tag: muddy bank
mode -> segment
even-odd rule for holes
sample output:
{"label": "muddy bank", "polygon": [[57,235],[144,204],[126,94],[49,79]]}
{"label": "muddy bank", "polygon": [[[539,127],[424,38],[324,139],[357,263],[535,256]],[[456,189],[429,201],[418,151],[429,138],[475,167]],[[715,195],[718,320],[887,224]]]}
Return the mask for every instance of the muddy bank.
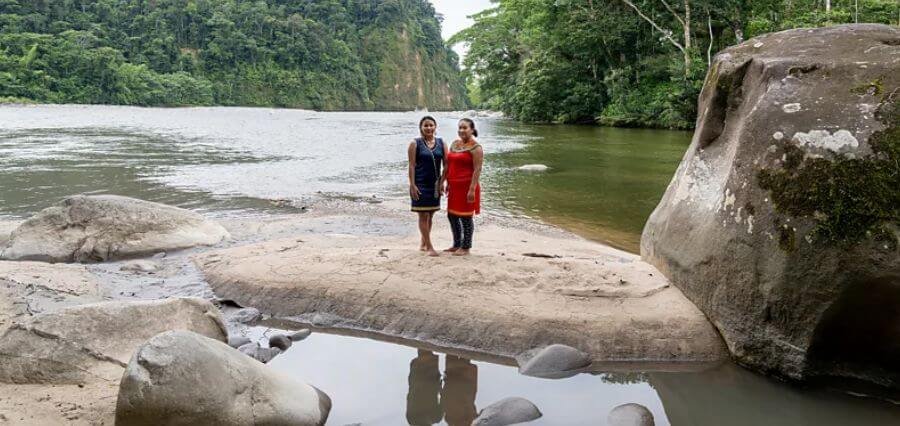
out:
{"label": "muddy bank", "polygon": [[[700,311],[652,267],[630,254],[572,236],[525,231],[490,220],[478,228],[475,255],[465,258],[446,256],[430,259],[417,250],[417,235],[384,236],[377,233],[297,233],[292,237],[197,254],[196,261],[216,295],[279,317],[288,317],[318,326],[361,330],[412,340],[508,357],[532,348],[555,343],[563,343],[590,353],[595,362],[642,361],[659,362],[718,361],[727,356],[719,336]],[[446,226],[436,220],[435,239],[440,246],[449,244]],[[358,216],[336,216],[312,220],[338,222],[358,220]]]}

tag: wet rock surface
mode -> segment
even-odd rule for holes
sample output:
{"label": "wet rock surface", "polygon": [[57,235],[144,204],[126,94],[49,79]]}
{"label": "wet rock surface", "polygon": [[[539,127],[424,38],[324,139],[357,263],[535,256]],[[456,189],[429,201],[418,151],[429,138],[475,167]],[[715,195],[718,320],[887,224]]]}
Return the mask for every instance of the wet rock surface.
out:
{"label": "wet rock surface", "polygon": [[191,330],[224,341],[226,337],[226,331],[217,310],[207,300],[184,298],[139,302],[114,301],[76,306],[51,313],[43,314],[12,324],[0,338],[0,383],[35,384],[83,384],[95,381],[116,380],[136,348],[152,336],[166,330],[179,329]]}
{"label": "wet rock surface", "polygon": [[75,196],[66,199],[57,205],[41,211],[14,230],[0,253],[0,259],[17,260],[35,260],[53,262],[82,262],[99,261],[153,254],[162,251],[216,244],[230,236],[224,228],[191,211],[156,203],[125,197],[109,195]]}
{"label": "wet rock surface", "polygon": [[535,377],[554,379],[570,377],[585,371],[589,368],[592,362],[590,355],[584,352],[566,345],[554,344],[543,348],[525,352],[517,357],[520,374]]}
{"label": "wet rock surface", "polygon": [[900,147],[900,29],[881,25],[844,25],[825,28],[794,30],[764,35],[717,54],[700,97],[698,125],[691,145],[667,191],[645,227],[641,245],[642,258],[657,267],[699,307],[717,327],[737,362],[763,372],[799,380],[822,375],[865,380],[889,387],[900,387],[900,311],[900,213],[900,175],[897,171]]}
{"label": "wet rock surface", "polygon": [[132,425],[186,424],[247,425],[261,424],[272,425],[323,425],[332,406],[329,397],[314,387],[279,374],[219,341],[186,331],[172,331],[155,336],[140,347],[130,361],[122,377],[116,408],[116,423]]}
{"label": "wet rock surface", "polygon": [[530,422],[543,416],[540,410],[531,402],[526,399],[518,397],[509,397],[494,403],[484,408],[479,414],[472,424],[472,426],[504,426]]}
{"label": "wet rock surface", "polygon": [[616,406],[608,415],[607,420],[609,426],[655,426],[654,418],[649,409],[642,405],[633,403]]}

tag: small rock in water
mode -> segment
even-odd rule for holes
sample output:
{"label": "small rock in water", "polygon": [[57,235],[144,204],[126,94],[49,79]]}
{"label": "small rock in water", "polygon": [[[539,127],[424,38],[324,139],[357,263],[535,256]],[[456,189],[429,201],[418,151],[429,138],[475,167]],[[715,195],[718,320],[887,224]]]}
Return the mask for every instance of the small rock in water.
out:
{"label": "small rock in water", "polygon": [[524,398],[516,397],[509,397],[488,406],[482,410],[477,418],[473,421],[472,426],[503,426],[521,423],[529,422],[542,417],[542,414],[534,404]]}
{"label": "small rock in water", "polygon": [[261,348],[258,343],[249,343],[237,348],[240,352],[265,364],[269,362],[282,352],[282,350],[278,348]]}
{"label": "small rock in water", "polygon": [[262,316],[261,312],[257,309],[251,307],[238,310],[229,316],[230,320],[235,322],[244,324],[251,323],[260,319]]}
{"label": "small rock in water", "polygon": [[297,342],[305,339],[311,335],[311,330],[309,329],[302,329],[290,335],[290,340]]}
{"label": "small rock in water", "polygon": [[240,348],[240,347],[245,345],[251,343],[250,339],[244,336],[230,336],[228,339],[228,345],[236,349]]}
{"label": "small rock in water", "polygon": [[292,344],[292,340],[288,337],[282,334],[277,334],[269,337],[269,344],[270,348],[278,348],[282,350],[282,351],[286,351]]}
{"label": "small rock in water", "polygon": [[653,416],[649,409],[642,405],[633,403],[628,403],[616,407],[608,414],[608,424],[611,426],[654,426],[655,424]]}
{"label": "small rock in water", "polygon": [[517,168],[517,170],[531,172],[543,172],[549,170],[549,167],[545,165],[541,164],[531,164],[527,165],[524,165]]}
{"label": "small rock in water", "polygon": [[136,261],[131,261],[123,265],[120,269],[122,271],[142,273],[151,273],[159,271],[162,267],[159,263],[147,260],[134,260]]}
{"label": "small rock in water", "polygon": [[580,373],[590,366],[592,361],[590,355],[574,348],[559,344],[555,344],[536,351],[529,351],[517,357],[520,374],[534,377],[556,379],[570,377]]}

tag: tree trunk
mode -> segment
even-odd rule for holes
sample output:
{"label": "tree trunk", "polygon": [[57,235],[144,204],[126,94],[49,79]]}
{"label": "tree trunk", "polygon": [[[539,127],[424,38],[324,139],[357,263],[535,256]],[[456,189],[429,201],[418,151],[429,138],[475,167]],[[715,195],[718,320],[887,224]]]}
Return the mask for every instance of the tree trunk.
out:
{"label": "tree trunk", "polygon": [[691,58],[690,54],[691,44],[691,17],[690,0],[684,0],[685,11],[683,24],[684,36],[684,49],[683,49],[685,68],[685,77],[689,76],[691,65]]}

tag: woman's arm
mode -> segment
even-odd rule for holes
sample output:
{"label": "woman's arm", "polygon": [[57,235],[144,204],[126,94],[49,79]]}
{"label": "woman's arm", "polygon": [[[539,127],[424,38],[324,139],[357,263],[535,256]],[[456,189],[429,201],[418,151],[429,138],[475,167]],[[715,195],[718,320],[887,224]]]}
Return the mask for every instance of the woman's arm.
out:
{"label": "woman's arm", "polygon": [[448,186],[446,186],[447,179],[448,173],[448,160],[449,150],[448,146],[445,142],[443,145],[442,174],[441,175],[440,185],[439,187],[445,195],[448,194]]}
{"label": "woman's arm", "polygon": [[416,142],[414,141],[409,144],[408,150],[408,159],[409,164],[408,169],[409,189],[410,195],[412,199],[417,201],[419,199],[420,193],[418,189],[415,184],[416,153]]}
{"label": "woman's arm", "polygon": [[467,196],[467,203],[475,203],[475,194],[476,188],[479,184],[480,176],[482,169],[484,153],[482,147],[478,146],[472,151],[474,170],[469,190]]}

